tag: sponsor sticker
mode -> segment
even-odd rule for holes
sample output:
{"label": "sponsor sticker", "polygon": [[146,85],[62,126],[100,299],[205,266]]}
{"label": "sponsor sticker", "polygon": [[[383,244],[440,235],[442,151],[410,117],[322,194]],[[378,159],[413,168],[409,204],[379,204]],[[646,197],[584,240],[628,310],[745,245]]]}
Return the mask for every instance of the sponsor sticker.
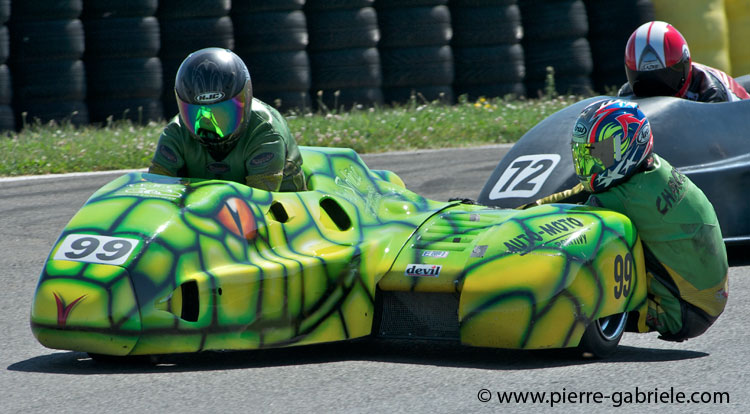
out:
{"label": "sponsor sticker", "polygon": [[579,122],[575,124],[573,133],[575,136],[584,137],[588,134],[588,129],[584,123]]}
{"label": "sponsor sticker", "polygon": [[195,97],[195,101],[199,103],[211,103],[216,102],[222,99],[225,95],[222,91],[218,91],[216,92],[208,92],[200,94]]}
{"label": "sponsor sticker", "polygon": [[471,255],[469,256],[472,257],[476,257],[483,258],[488,247],[488,245],[478,245],[473,248]]}
{"label": "sponsor sticker", "polygon": [[411,264],[410,264],[409,264],[405,271],[405,276],[430,277],[438,277],[443,266],[439,265]]}
{"label": "sponsor sticker", "polygon": [[423,257],[442,258],[448,257],[449,253],[448,251],[444,251],[424,250],[422,254]]}

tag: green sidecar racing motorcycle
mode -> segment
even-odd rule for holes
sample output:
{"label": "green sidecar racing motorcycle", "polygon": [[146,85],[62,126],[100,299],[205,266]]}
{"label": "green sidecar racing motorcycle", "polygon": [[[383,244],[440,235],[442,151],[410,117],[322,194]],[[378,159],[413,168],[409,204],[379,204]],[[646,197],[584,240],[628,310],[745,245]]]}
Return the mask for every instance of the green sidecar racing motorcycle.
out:
{"label": "green sidecar racing motorcycle", "polygon": [[646,289],[643,250],[635,228],[626,216],[607,210],[571,204],[553,204],[521,210],[496,208],[464,203],[432,201],[409,191],[394,172],[370,170],[353,150],[301,146],[308,191],[292,193],[262,191],[233,182],[169,177],[136,172],[121,176],[97,191],[71,220],[55,244],[42,271],[32,304],[31,329],[40,343],[47,347],[110,356],[192,353],[207,350],[245,350],[339,341],[370,336],[390,338],[442,339],[472,346],[519,349],[574,348],[602,357],[612,354],[625,330],[645,332]]}

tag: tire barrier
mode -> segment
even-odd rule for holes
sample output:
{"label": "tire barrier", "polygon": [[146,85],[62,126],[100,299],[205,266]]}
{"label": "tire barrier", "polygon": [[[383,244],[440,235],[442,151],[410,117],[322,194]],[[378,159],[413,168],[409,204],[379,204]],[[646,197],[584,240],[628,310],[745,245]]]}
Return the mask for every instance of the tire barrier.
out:
{"label": "tire barrier", "polygon": [[403,103],[416,96],[423,100],[430,101],[439,100],[449,104],[454,101],[452,86],[454,75],[453,55],[450,43],[452,36],[451,16],[446,0],[400,0],[376,0],[375,5],[381,37],[378,46],[381,62],[383,81],[383,92],[386,103],[398,102]]}
{"label": "tire barrier", "polygon": [[12,99],[12,84],[10,72],[7,62],[9,55],[9,49],[10,39],[7,24],[10,17],[10,0],[0,0],[0,131],[6,131],[15,129],[15,119],[11,105]]}
{"label": "tire barrier", "polygon": [[87,83],[87,98],[91,122],[105,122],[109,120],[127,119],[139,123],[163,119],[164,115],[161,100],[163,87],[161,62],[158,56],[161,43],[159,22],[155,16],[158,0],[137,0],[128,2],[109,0],[85,0],[82,17],[84,25],[86,50],[84,55]]}
{"label": "tire barrier", "polygon": [[356,105],[372,106],[383,104],[381,61],[377,46],[380,37],[375,9],[372,7],[374,0],[307,0],[304,8],[307,21],[309,40],[308,50],[311,72],[311,94],[314,107],[331,109],[350,108]]}
{"label": "tire barrier", "polygon": [[235,30],[235,51],[247,64],[252,80],[254,96],[284,112],[292,110],[305,111],[311,107],[310,90],[311,86],[310,64],[307,51],[308,39],[306,15],[302,10],[305,0],[254,0],[249,2],[235,2],[231,12],[231,16]]}
{"label": "tire barrier", "polygon": [[687,0],[678,4],[662,0],[179,0],[0,0],[0,131],[21,127],[23,115],[43,121],[68,119],[78,124],[124,118],[141,121],[173,116],[177,112],[172,86],[178,66],[188,54],[202,47],[217,46],[233,49],[248,63],[257,97],[283,110],[314,108],[319,100],[328,108],[403,102],[416,92],[428,100],[466,95],[471,99],[511,94],[537,96],[544,91],[547,65],[554,67],[557,93],[584,93],[592,87],[602,94],[624,84],[623,51],[628,35],[643,22],[656,19],[668,20],[687,37],[694,60],[727,70],[737,77],[750,72],[750,2],[746,0]]}
{"label": "tire barrier", "polygon": [[12,79],[13,105],[16,126],[21,126],[26,122],[38,120],[44,123],[53,120],[59,122],[68,120],[75,125],[87,124],[90,120],[86,101],[86,90],[85,71],[82,59],[84,51],[84,27],[79,17],[82,11],[82,0],[36,0],[32,2],[14,1],[11,8],[9,24],[10,43],[8,60]]}
{"label": "tire barrier", "polygon": [[589,26],[588,40],[590,45],[593,62],[592,80],[594,89],[598,92],[604,94],[614,89],[614,95],[627,80],[624,68],[624,58],[625,46],[630,35],[643,23],[654,20],[653,5],[651,0],[585,0]]}
{"label": "tire barrier", "polygon": [[675,2],[666,0],[652,0],[654,9],[654,16],[656,20],[661,20],[669,23],[677,29],[684,37],[688,44],[692,60],[724,71],[728,73],[732,73],[731,65],[729,59],[729,51],[727,21],[724,6],[724,0],[682,0],[677,7]]}
{"label": "tire barrier", "polygon": [[210,47],[218,47],[230,49],[234,49],[234,31],[230,13],[231,0],[159,0],[156,14],[160,27],[161,46],[159,54],[162,67],[163,91],[162,95],[163,113],[166,118],[171,118],[178,113],[174,92],[174,80],[180,64],[189,54],[199,49]]}
{"label": "tire barrier", "polygon": [[520,8],[515,0],[451,0],[449,3],[453,25],[452,47],[455,65],[454,91],[457,96],[466,95],[472,100],[481,97],[500,97],[508,95],[522,96],[527,93],[523,81],[525,74],[524,51],[521,43],[523,32]]}
{"label": "tire barrier", "polygon": [[529,96],[536,97],[544,94],[548,76],[547,67],[554,68],[554,80],[556,92],[560,94],[581,94],[590,93],[593,87],[590,76],[593,70],[593,65],[590,46],[586,37],[589,29],[585,5],[582,0],[525,0],[520,3],[524,32],[523,46],[525,55],[526,71],[525,82]]}

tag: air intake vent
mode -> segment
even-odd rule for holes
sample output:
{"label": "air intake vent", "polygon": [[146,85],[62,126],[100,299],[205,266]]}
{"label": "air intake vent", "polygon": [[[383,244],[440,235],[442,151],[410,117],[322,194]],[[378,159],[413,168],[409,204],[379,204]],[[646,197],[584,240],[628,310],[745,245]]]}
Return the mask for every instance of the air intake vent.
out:
{"label": "air intake vent", "polygon": [[197,282],[193,280],[182,284],[181,287],[181,296],[182,300],[181,307],[181,312],[180,316],[184,321],[195,322],[198,320],[199,312],[199,295]]}
{"label": "air intake vent", "polygon": [[326,212],[338,229],[342,231],[348,230],[351,226],[351,220],[345,210],[339,205],[337,201],[331,198],[324,198],[320,200],[320,205],[322,209]]}
{"label": "air intake vent", "polygon": [[380,296],[380,306],[376,335],[387,338],[405,338],[428,339],[459,340],[458,308],[459,300],[458,294],[441,293],[377,291]]}

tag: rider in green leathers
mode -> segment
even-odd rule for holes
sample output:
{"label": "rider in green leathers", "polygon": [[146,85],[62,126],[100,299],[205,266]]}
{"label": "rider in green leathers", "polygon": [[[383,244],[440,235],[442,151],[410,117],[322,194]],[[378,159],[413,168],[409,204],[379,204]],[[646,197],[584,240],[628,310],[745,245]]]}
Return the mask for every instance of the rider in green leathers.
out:
{"label": "rider in green leathers", "polygon": [[269,191],[298,191],[307,189],[301,168],[302,160],[296,143],[290,132],[286,121],[278,111],[252,96],[252,86],[249,73],[245,64],[238,56],[229,50],[217,48],[209,48],[196,51],[185,59],[178,70],[175,82],[175,91],[179,112],[166,127],[160,137],[149,172],[163,175],[234,181]]}
{"label": "rider in green leathers", "polygon": [[617,211],[629,217],[635,225],[643,243],[646,261],[648,292],[648,311],[646,323],[651,330],[658,331],[663,340],[680,341],[700,335],[708,329],[723,311],[728,297],[727,270],[727,256],[717,218],[713,207],[701,190],[666,161],[652,152],[653,138],[648,120],[635,103],[618,100],[601,100],[586,107],[577,119],[572,138],[572,153],[577,176],[584,190],[592,193],[587,204]]}

